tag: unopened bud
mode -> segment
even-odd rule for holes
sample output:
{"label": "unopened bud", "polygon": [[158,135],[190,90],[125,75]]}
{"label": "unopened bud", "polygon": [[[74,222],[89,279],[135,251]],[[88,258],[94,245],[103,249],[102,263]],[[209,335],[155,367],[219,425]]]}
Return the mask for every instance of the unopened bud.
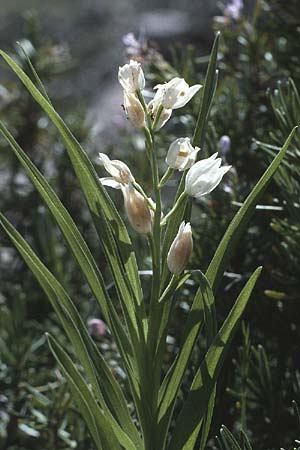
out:
{"label": "unopened bud", "polygon": [[142,128],[146,126],[145,119],[145,113],[142,105],[138,98],[137,98],[135,94],[129,93],[125,91],[124,92],[124,107],[128,118],[134,127],[138,128]]}
{"label": "unopened bud", "polygon": [[131,59],[129,64],[126,64],[121,67],[119,67],[118,78],[121,85],[126,92],[131,93],[135,92],[138,90],[143,90],[145,86],[145,79],[141,64]]}
{"label": "unopened bud", "polygon": [[190,139],[186,137],[187,138],[181,138],[177,139],[171,143],[166,158],[166,162],[169,167],[175,170],[183,171],[190,168],[195,162],[197,154],[200,149],[199,147],[193,147],[190,142]]}
{"label": "unopened bud", "polygon": [[193,243],[191,227],[190,223],[186,223],[186,225],[184,221],[180,225],[178,233],[173,242],[169,250],[167,258],[167,264],[169,269],[171,273],[178,275],[185,269],[192,253],[193,247]]}
{"label": "unopened bud", "polygon": [[145,198],[135,189],[130,185],[128,185],[123,189],[125,210],[130,223],[134,229],[140,233],[145,234],[151,232],[153,215]]}

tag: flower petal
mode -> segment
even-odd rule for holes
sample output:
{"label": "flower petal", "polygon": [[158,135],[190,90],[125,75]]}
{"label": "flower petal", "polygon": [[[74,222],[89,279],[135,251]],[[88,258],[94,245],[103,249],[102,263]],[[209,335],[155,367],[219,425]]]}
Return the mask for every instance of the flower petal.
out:
{"label": "flower petal", "polygon": [[189,88],[185,95],[181,95],[177,100],[173,107],[173,109],[177,109],[186,105],[199,90],[202,86],[203,85],[198,84]]}
{"label": "flower petal", "polygon": [[120,189],[122,188],[122,184],[114,179],[115,178],[107,177],[103,177],[105,178],[100,178],[101,183],[103,186],[107,186],[116,189]]}
{"label": "flower petal", "polygon": [[119,171],[111,161],[109,157],[104,153],[99,153],[99,158],[100,162],[104,167],[106,171],[110,173],[113,177],[118,177],[119,175]]}

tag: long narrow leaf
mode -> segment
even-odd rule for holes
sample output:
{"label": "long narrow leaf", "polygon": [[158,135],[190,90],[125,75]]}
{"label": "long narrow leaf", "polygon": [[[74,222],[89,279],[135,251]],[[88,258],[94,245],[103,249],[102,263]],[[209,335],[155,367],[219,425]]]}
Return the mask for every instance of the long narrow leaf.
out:
{"label": "long narrow leaf", "polygon": [[111,302],[106,292],[104,280],[88,247],[70,215],[58,198],[46,180],[18,144],[2,122],[0,120],[0,131],[9,144],[14,153],[26,171],[31,180],[49,208],[61,229],[79,265],[87,279],[92,290],[99,303],[102,314],[109,327],[112,328],[111,319],[109,311],[111,307]]}
{"label": "long narrow leaf", "polygon": [[168,372],[162,384],[160,391],[159,422],[163,416],[166,417],[166,412],[176,398],[182,379],[187,367],[194,345],[204,321],[204,302],[203,298],[207,293],[208,285],[204,282],[204,277],[201,273],[201,289],[198,290],[189,313],[186,324],[184,329],[180,351]]}
{"label": "long narrow leaf", "polygon": [[[90,337],[87,330],[71,300],[61,285],[51,273],[41,262],[26,242],[4,216],[0,212],[0,223],[10,238],[41,285],[48,297],[69,338],[73,345],[77,355],[89,377],[96,395],[102,407],[106,410],[106,402],[110,407],[115,416],[135,442],[140,446],[141,442],[136,429],[131,420],[121,388],[113,376],[109,368]],[[105,399],[101,396],[103,391]]]}
{"label": "long narrow leaf", "polygon": [[197,274],[197,280],[199,284],[199,288],[196,294],[184,329],[181,349],[177,357],[166,376],[160,390],[160,398],[159,419],[161,439],[164,441],[166,438],[176,399],[182,380],[187,369],[191,354],[199,334],[204,321],[206,322],[206,333],[209,347],[216,333],[216,322],[214,304],[214,297],[206,277],[199,271]]}
{"label": "long narrow leaf", "polygon": [[72,163],[90,209],[92,217],[105,253],[111,269],[117,289],[119,297],[122,303],[133,344],[137,347],[137,343],[139,332],[140,322],[136,320],[135,311],[143,316],[144,312],[141,308],[134,308],[134,303],[141,305],[141,299],[142,295],[137,266],[130,239],[125,226],[122,221],[117,211],[106,192],[103,188],[95,171],[87,155],[58,114],[34,85],[29,78],[15,62],[5,52],[0,51],[1,55],[23,83],[35,99],[45,111],[58,129],[65,143]]}
{"label": "long narrow leaf", "polygon": [[120,321],[113,305],[107,294],[103,278],[91,253],[87,245],[70,215],[46,180],[20,147],[2,122],[0,120],[0,131],[23,166],[31,180],[37,189],[52,213],[65,237],[70,248],[85,276],[99,304],[101,312],[113,333],[115,337],[120,351],[125,361],[129,358],[132,367],[134,368],[134,361],[131,357],[132,352],[131,345]]}
{"label": "long narrow leaf", "polygon": [[216,86],[216,80],[217,76],[216,71],[218,51],[220,35],[220,32],[217,32],[215,38],[210,56],[209,62],[206,74],[204,85],[203,96],[202,101],[197,120],[194,134],[192,144],[194,146],[198,146],[202,148],[204,141],[208,118],[212,103]]}
{"label": "long narrow leaf", "polygon": [[189,438],[197,434],[204,417],[209,399],[213,390],[231,341],[242,314],[247,304],[257,279],[261,272],[262,268],[260,266],[253,274],[243,289],[209,349],[199,369],[196,374],[186,401],[180,414],[176,422],[175,427],[168,449],[171,450],[192,450],[193,446],[189,445]]}
{"label": "long narrow leaf", "polygon": [[[204,310],[205,326],[206,346],[207,350],[212,343],[217,333],[217,322],[214,296],[210,286],[208,290],[209,295],[204,296]],[[211,425],[212,420],[216,394],[216,384],[212,391],[208,404],[204,419],[202,424],[200,446],[199,450],[203,450],[205,449]],[[209,285],[208,280],[205,278],[207,284]]]}
{"label": "long narrow leaf", "polygon": [[[48,335],[48,340],[50,348],[54,356],[71,386],[73,391],[74,389],[77,394],[76,399],[80,398],[79,406],[80,410],[86,404],[96,425],[96,429],[100,437],[103,449],[107,449],[112,448],[117,450],[121,450],[121,448],[117,438],[114,433],[106,417],[102,412],[95,400],[85,381],[73,363],[71,359],[52,336]],[[89,421],[87,423],[89,426]]]}
{"label": "long narrow leaf", "polygon": [[229,259],[240,237],[244,231],[255,209],[255,207],[284,156],[297,128],[296,126],[291,132],[280,151],[246,199],[243,205],[233,219],[221,241],[215,253],[207,270],[206,275],[214,291],[218,288],[219,283]]}

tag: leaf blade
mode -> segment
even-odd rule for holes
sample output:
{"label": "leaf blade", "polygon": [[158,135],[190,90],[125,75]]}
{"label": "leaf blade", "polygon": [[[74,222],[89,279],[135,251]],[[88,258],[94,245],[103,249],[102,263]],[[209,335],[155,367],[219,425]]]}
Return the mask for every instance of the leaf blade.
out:
{"label": "leaf blade", "polygon": [[252,275],[241,292],[239,296],[208,351],[196,374],[186,401],[176,422],[175,428],[169,445],[168,450],[187,450],[192,448],[189,444],[189,439],[197,430],[205,415],[206,407],[220,371],[221,367],[235,330],[243,312],[247,304],[257,279],[261,272],[262,268],[260,266]]}
{"label": "leaf blade", "polygon": [[[138,336],[140,331],[133,306],[133,302],[141,305],[142,294],[137,265],[131,242],[125,226],[118,212],[103,187],[89,158],[56,111],[35,86],[24,72],[13,60],[9,55],[0,50],[0,54],[26,87],[34,98],[41,106],[58,129],[65,143],[70,158],[90,210],[100,240],[113,275],[118,292],[119,297],[122,303],[132,340],[137,346]],[[142,314],[141,308],[136,309]]]}
{"label": "leaf blade", "polygon": [[251,217],[257,203],[260,197],[267,186],[285,154],[297,128],[296,126],[291,132],[280,151],[258,182],[244,202],[243,205],[233,219],[223,237],[211,261],[207,270],[206,275],[214,291],[217,289],[219,283],[228,261],[234,248]]}
{"label": "leaf blade", "polygon": [[[83,322],[71,300],[61,285],[46,267],[42,263],[27,243],[5,217],[0,212],[0,223],[35,276],[48,297],[70,340],[76,351],[78,357],[86,371],[92,384],[95,393],[102,407],[106,409],[106,401],[111,409],[128,434],[132,438],[139,449],[141,445],[141,440],[137,431],[130,417],[124,396],[120,387],[94,343],[90,337],[86,328]],[[102,391],[104,391],[105,399],[103,398]],[[95,367],[97,372],[99,376],[95,373]]]}
{"label": "leaf blade", "polygon": [[80,408],[85,404],[88,406],[90,413],[96,425],[96,431],[100,434],[100,439],[103,443],[103,448],[116,448],[116,450],[121,450],[120,444],[105,415],[102,413],[86,383],[82,376],[77,369],[71,359],[67,354],[52,336],[48,335],[48,341],[51,351],[71,386],[77,392],[77,401],[80,397]]}

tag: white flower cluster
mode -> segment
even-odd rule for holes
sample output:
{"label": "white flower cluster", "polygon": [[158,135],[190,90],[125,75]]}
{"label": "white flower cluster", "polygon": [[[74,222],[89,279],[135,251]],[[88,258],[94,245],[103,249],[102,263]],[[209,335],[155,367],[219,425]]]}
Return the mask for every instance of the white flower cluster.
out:
{"label": "white flower cluster", "polygon": [[[190,87],[184,79],[176,77],[167,83],[158,85],[154,88],[156,92],[153,99],[146,105],[142,93],[145,86],[145,79],[141,64],[131,60],[130,63],[119,68],[118,79],[123,88],[124,102],[124,108],[131,123],[138,128],[149,128],[153,133],[162,127],[171,116],[173,110],[185,106],[202,86],[198,84]],[[192,145],[189,137],[175,139],[169,147],[165,160],[168,167],[166,179],[174,170],[187,171],[185,178],[185,188],[183,196],[188,195],[198,198],[209,193],[217,187],[225,173],[229,171],[232,166],[221,166],[222,160],[217,157],[217,152],[208,158],[196,161],[200,148]],[[136,182],[128,166],[120,160],[110,160],[106,154],[100,153],[99,158],[101,163],[109,173],[110,177],[101,178],[102,184],[117,189],[121,189],[124,197],[124,205],[129,221],[136,231],[146,234],[151,233],[155,208],[154,202],[148,198],[141,187]],[[178,275],[184,270],[192,252],[193,245],[191,228],[190,223],[182,223],[168,253],[167,262],[169,269],[173,274]],[[176,203],[174,207],[167,215],[161,224],[165,224],[176,207]]]}
{"label": "white flower cluster", "polygon": [[[185,80],[181,78],[175,77],[167,83],[158,85],[154,87],[156,91],[154,98],[146,105],[154,124],[156,130],[160,129],[170,118],[173,110],[185,106],[198,91],[202,86],[199,84],[189,87]],[[124,98],[124,107],[128,118],[135,127],[140,128],[144,128],[146,116],[144,109],[139,99],[139,95],[145,86],[145,79],[141,64],[132,60],[129,63],[119,68],[118,78],[120,83],[123,88]]]}

